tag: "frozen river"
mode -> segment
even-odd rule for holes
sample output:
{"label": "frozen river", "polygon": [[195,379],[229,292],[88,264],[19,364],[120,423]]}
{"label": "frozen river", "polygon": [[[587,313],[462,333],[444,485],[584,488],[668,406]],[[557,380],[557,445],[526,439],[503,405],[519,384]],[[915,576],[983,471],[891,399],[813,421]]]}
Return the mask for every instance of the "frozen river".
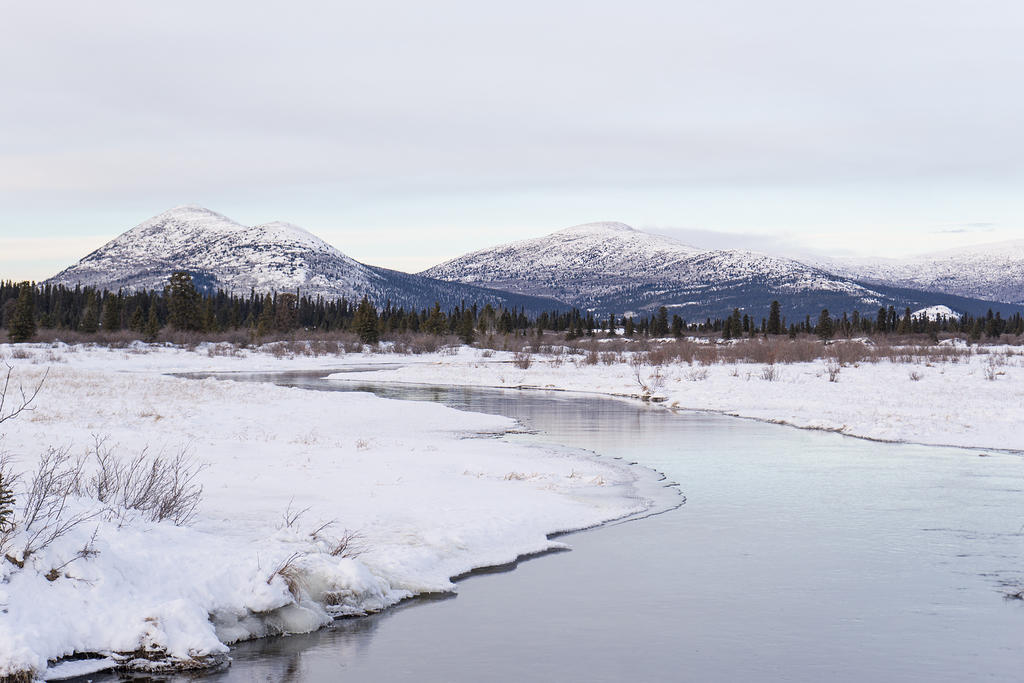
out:
{"label": "frozen river", "polygon": [[277,375],[274,381],[316,390],[363,390],[394,398],[438,401],[458,408],[515,417],[538,433],[506,437],[559,443],[641,463],[679,483],[687,504],[667,513],[565,536],[572,550],[521,562],[513,571],[478,573],[460,581],[458,597],[415,600],[376,616],[339,621],[331,628],[314,634],[249,642],[232,649],[233,666],[203,678],[210,681],[556,681],[1018,681],[1024,668],[1024,603],[1003,596],[1024,585],[1024,460],[1018,455],[879,443],[708,414],[675,412],[634,402],[561,393],[402,386],[322,380],[304,375]]}

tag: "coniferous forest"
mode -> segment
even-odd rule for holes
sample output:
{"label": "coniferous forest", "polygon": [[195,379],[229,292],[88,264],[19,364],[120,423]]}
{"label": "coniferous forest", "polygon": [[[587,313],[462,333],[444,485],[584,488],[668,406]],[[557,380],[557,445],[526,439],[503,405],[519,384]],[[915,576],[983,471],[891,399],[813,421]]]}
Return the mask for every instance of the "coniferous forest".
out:
{"label": "coniferous forest", "polygon": [[193,333],[198,340],[227,332],[242,332],[253,342],[282,335],[301,336],[303,332],[345,332],[357,334],[363,343],[373,343],[397,334],[418,333],[440,336],[456,335],[469,344],[479,334],[524,335],[534,332],[554,332],[570,340],[599,334],[650,337],[713,335],[726,339],[771,335],[815,335],[823,339],[879,334],[922,335],[935,342],[941,334],[956,334],[978,340],[1024,335],[1024,320],[1019,312],[1005,318],[990,310],[985,316],[939,317],[914,316],[909,308],[899,312],[891,307],[869,312],[855,311],[836,314],[823,309],[818,317],[789,320],[781,315],[778,301],[760,315],[735,309],[727,319],[686,320],[662,307],[651,316],[597,315],[577,310],[554,310],[530,317],[524,312],[468,302],[446,311],[436,304],[431,309],[409,310],[385,302],[309,297],[296,292],[233,294],[222,291],[208,292],[198,289],[187,272],[175,272],[161,291],[113,292],[96,288],[0,281],[0,325],[11,342],[30,341],[49,329],[56,338],[62,330],[89,335],[127,331],[146,341],[156,341],[166,331]]}

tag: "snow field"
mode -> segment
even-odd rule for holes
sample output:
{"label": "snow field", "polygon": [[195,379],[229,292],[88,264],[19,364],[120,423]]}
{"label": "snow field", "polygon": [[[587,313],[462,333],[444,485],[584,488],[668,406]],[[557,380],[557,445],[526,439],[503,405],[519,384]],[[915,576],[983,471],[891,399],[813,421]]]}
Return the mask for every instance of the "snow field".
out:
{"label": "snow field", "polygon": [[[0,675],[26,671],[55,674],[87,667],[79,662],[52,666],[57,659],[76,653],[97,653],[140,670],[206,665],[224,656],[227,644],[246,638],[316,629],[338,616],[377,611],[417,593],[455,590],[449,578],[477,567],[510,562],[520,555],[560,546],[547,538],[550,532],[582,528],[643,510],[649,503],[635,493],[635,475],[627,466],[574,452],[535,448],[490,437],[514,426],[509,419],[454,411],[435,404],[390,401],[364,394],[318,393],[259,384],[180,379],[156,374],[163,370],[290,368],[315,365],[327,359],[226,358],[164,348],[151,353],[25,346],[0,348],[18,382],[31,386],[50,368],[33,410],[3,424],[1,446],[21,476],[19,500],[39,454],[49,446],[66,447],[72,455],[86,457],[96,434],[122,456],[186,450],[202,464],[203,501],[193,525],[182,527],[129,515],[124,522],[102,513],[27,558],[23,569],[0,557]],[[73,557],[95,534],[96,556],[71,560],[51,582],[45,575]],[[339,540],[354,532],[357,554],[331,554]],[[73,499],[72,509],[100,511],[96,500]],[[5,550],[19,560],[20,537],[15,535]],[[297,519],[285,525],[285,511]]]}

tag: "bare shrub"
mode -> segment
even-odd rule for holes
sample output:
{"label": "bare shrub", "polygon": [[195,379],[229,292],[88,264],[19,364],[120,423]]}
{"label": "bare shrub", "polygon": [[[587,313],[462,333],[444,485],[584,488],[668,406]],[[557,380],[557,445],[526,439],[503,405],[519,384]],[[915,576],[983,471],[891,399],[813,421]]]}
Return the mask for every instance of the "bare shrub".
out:
{"label": "bare shrub", "polygon": [[197,479],[204,466],[196,463],[185,448],[181,449],[173,456],[156,455],[150,456],[145,448],[136,456],[128,460],[121,459],[106,444],[106,439],[94,436],[93,454],[99,467],[82,489],[84,493],[104,503],[109,518],[122,524],[128,512],[139,512],[150,521],[157,522],[168,520],[179,526],[188,524],[196,513],[204,489]]}
{"label": "bare shrub", "polygon": [[37,397],[48,375],[48,369],[35,386],[27,389],[19,383],[18,389],[19,397],[10,404],[12,389],[11,383],[13,366],[7,364],[3,381],[0,385],[0,424],[17,417],[22,413],[33,410],[31,405]]}
{"label": "bare shrub", "polygon": [[532,355],[527,351],[517,351],[514,355],[512,363],[517,367],[524,370],[529,369],[532,363]]}
{"label": "bare shrub", "polygon": [[697,348],[694,353],[693,360],[698,363],[704,365],[711,365],[719,361],[719,355],[717,346],[708,345]]}
{"label": "bare shrub", "polygon": [[908,372],[908,376],[911,381],[919,381],[924,376],[919,372],[915,370]]}
{"label": "bare shrub", "polygon": [[1005,354],[996,353],[989,354],[983,370],[985,379],[989,381],[995,381],[998,376],[1005,373],[998,369],[1006,364],[1006,358]]}
{"label": "bare shrub", "polygon": [[825,359],[825,370],[828,376],[830,382],[837,382],[842,366],[838,359],[834,357],[830,357]]}
{"label": "bare shrub", "polygon": [[338,536],[333,536],[326,534],[326,530],[336,525],[336,520],[332,520],[322,524],[308,535],[314,540],[324,542],[327,547],[327,554],[335,557],[352,558],[357,557],[365,552],[365,539],[362,532],[346,529]]}
{"label": "bare shrub", "polygon": [[640,366],[634,366],[635,378],[641,390],[641,397],[648,398],[652,396],[664,386],[666,379],[660,367],[656,367],[653,372],[648,375],[646,379],[642,378]]}
{"label": "bare shrub", "polygon": [[684,376],[688,381],[702,381],[707,379],[709,372],[707,367],[698,366],[687,371]]}
{"label": "bare shrub", "polygon": [[61,577],[61,571],[74,562],[80,559],[89,559],[99,555],[99,551],[95,548],[95,544],[98,532],[98,527],[83,547],[77,551],[66,561],[52,568],[45,576],[51,583]]}
{"label": "bare shrub", "polygon": [[821,357],[823,347],[817,340],[806,338],[786,339],[773,340],[776,362],[786,363],[810,362]]}
{"label": "bare shrub", "polygon": [[366,551],[365,542],[365,537],[358,531],[354,531],[346,529],[337,537],[324,536],[317,533],[330,524],[323,527],[310,535],[315,539],[325,541],[327,545],[327,553],[332,556],[346,558],[354,558],[359,556]]}
{"label": "bare shrub", "polygon": [[852,340],[850,341],[836,341],[829,345],[828,350],[828,357],[835,360],[841,365],[850,365],[861,362],[868,358],[870,353],[869,347],[860,341]]}
{"label": "bare shrub", "polygon": [[299,552],[294,552],[276,566],[266,580],[266,584],[270,585],[276,576],[280,576],[285,582],[289,591],[294,597],[298,598],[300,589],[299,581],[300,579],[300,571],[294,563],[304,555]]}
{"label": "bare shrub", "polygon": [[289,351],[288,346],[283,342],[268,344],[267,350],[276,358],[280,359],[288,357],[292,355]]}
{"label": "bare shrub", "polygon": [[781,374],[778,369],[773,363],[765,366],[762,370],[761,376],[763,380],[773,382],[780,378]]}
{"label": "bare shrub", "polygon": [[293,508],[294,498],[289,501],[288,506],[283,514],[282,523],[278,528],[286,528],[291,529],[296,527],[299,520],[303,515],[311,509],[310,507],[299,509]]}
{"label": "bare shrub", "polygon": [[19,562],[8,555],[8,559],[18,565],[23,567],[24,560],[66,534],[79,525],[97,516],[101,512],[95,510],[73,511],[73,500],[80,490],[84,459],[72,459],[68,448],[58,449],[50,447],[39,460],[36,470],[32,473],[25,496],[20,519],[16,520],[10,533],[18,532],[25,538]]}

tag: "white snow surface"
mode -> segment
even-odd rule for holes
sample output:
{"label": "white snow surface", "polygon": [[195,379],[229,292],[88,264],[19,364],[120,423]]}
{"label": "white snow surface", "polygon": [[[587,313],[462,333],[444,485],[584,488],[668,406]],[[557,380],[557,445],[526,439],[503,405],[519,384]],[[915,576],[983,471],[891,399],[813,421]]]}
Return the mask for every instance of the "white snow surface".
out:
{"label": "white snow surface", "polygon": [[[22,570],[0,557],[0,675],[27,671],[55,677],[99,664],[59,662],[73,653],[96,653],[138,668],[202,665],[240,639],[317,629],[336,616],[376,612],[417,593],[455,590],[449,577],[561,545],[547,538],[552,532],[586,527],[646,509],[650,502],[639,495],[634,468],[579,452],[515,444],[487,435],[514,427],[510,419],[455,411],[436,404],[391,401],[364,394],[312,392],[263,384],[177,378],[159,373],[183,370],[240,370],[339,367],[341,358],[280,359],[260,353],[231,357],[140,345],[120,350],[58,346],[21,346],[15,359],[10,346],[0,346],[18,384],[31,385],[49,371],[33,410],[3,424],[2,446],[23,478],[15,492],[22,503],[28,475],[45,447],[67,447],[74,456],[84,456],[98,434],[124,458],[143,450],[173,454],[184,448],[207,467],[199,475],[205,491],[195,523],[182,527],[129,515],[123,525],[103,514],[28,557]],[[330,545],[347,530],[360,532],[358,557],[333,557]],[[44,575],[73,557],[95,531],[98,556],[71,561],[52,582]],[[292,589],[274,570],[296,552]],[[288,507],[307,510],[293,527],[281,526]],[[98,510],[98,502],[80,497],[71,501],[73,510]],[[18,560],[24,537],[16,535],[5,550]],[[326,522],[334,522],[314,538],[309,534]]]}
{"label": "white snow surface", "polygon": [[655,388],[650,394],[668,408],[707,411],[806,428],[834,431],[853,436],[886,441],[1024,451],[1024,347],[989,346],[983,352],[964,356],[957,361],[864,362],[842,366],[835,382],[830,382],[825,361],[775,364],[773,381],[763,380],[765,365],[753,363],[719,363],[710,365],[670,363],[658,368],[648,365],[586,363],[583,356],[533,354],[528,370],[515,366],[512,355],[499,352],[486,360],[466,350],[456,356],[440,356],[429,363],[418,357],[402,367],[383,369],[372,373],[337,374],[338,381],[362,380],[501,387],[534,387],[636,397],[644,393],[639,382]]}
{"label": "white snow surface", "polygon": [[929,320],[936,320],[940,317],[948,319],[961,319],[961,314],[944,305],[935,305],[911,312],[914,317],[925,317]]}
{"label": "white snow surface", "polygon": [[[105,435],[123,456],[144,448],[171,453],[184,446],[209,467],[201,473],[205,496],[195,523],[185,528],[131,518],[124,526],[98,518],[29,558],[23,570],[0,558],[0,674],[31,669],[41,676],[99,664],[46,664],[76,652],[94,652],[144,668],[154,663],[137,657],[141,650],[182,666],[220,654],[236,639],[316,629],[335,615],[374,612],[418,592],[453,590],[450,576],[559,545],[546,537],[552,531],[584,527],[643,509],[648,502],[637,496],[635,473],[617,462],[578,454],[465,436],[509,429],[508,419],[454,411],[434,404],[387,401],[366,394],[316,393],[267,385],[169,377],[162,372],[329,369],[361,365],[383,365],[376,373],[341,373],[337,379],[560,389],[635,398],[643,381],[666,408],[703,410],[874,439],[1024,451],[1024,358],[1019,347],[988,347],[952,361],[859,363],[844,366],[833,383],[823,362],[777,364],[774,381],[765,381],[762,364],[665,365],[587,364],[583,357],[534,353],[529,369],[517,368],[510,353],[471,349],[416,356],[358,353],[335,356],[275,356],[267,349],[222,355],[225,347],[202,345],[193,351],[144,345],[115,349],[58,345],[26,345],[0,348],[21,383],[29,384],[51,368],[35,410],[3,425],[3,446],[24,473],[47,445],[66,446],[83,455],[95,435]],[[355,558],[337,558],[325,552],[331,540],[310,538],[310,531],[332,519],[325,536],[358,529],[367,552]],[[70,563],[52,583],[43,575],[81,549],[95,529],[99,556]],[[277,565],[298,551],[295,593],[279,576],[268,581]],[[278,528],[288,505],[309,509],[294,528]]]}

